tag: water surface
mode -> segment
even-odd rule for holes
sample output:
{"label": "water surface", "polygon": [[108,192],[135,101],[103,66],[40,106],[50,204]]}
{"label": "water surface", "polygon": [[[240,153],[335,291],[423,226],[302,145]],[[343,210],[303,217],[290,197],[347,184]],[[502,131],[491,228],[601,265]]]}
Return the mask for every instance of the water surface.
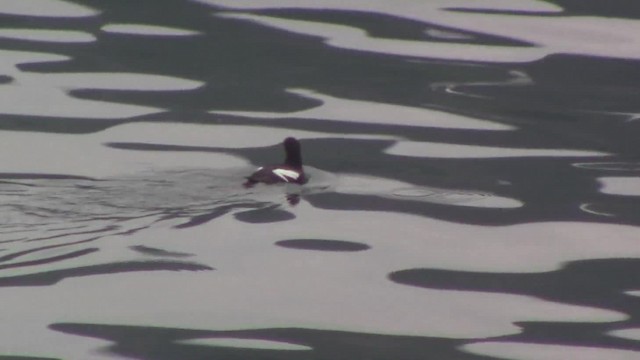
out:
{"label": "water surface", "polygon": [[[639,353],[640,263],[638,200],[638,15],[637,8],[624,2],[572,1],[349,1],[227,0],[106,2],[90,0],[13,0],[0,3],[0,245],[0,358],[51,359],[366,359],[636,359]],[[289,135],[300,139],[310,181],[304,186],[242,187],[243,178],[257,166],[282,161],[281,141]]]}

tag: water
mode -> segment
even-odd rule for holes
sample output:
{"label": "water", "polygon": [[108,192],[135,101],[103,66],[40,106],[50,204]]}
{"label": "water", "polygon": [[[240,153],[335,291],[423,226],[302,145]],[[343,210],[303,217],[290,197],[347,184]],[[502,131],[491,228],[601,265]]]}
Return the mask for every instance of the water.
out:
{"label": "water", "polygon": [[[638,116],[638,6],[622,1],[437,1],[176,0],[121,2],[38,0],[7,0],[0,4],[0,299],[0,359],[635,359],[640,358],[640,289]],[[243,178],[257,166],[282,161],[281,141],[289,135],[300,139],[310,181],[304,186],[242,187]]]}

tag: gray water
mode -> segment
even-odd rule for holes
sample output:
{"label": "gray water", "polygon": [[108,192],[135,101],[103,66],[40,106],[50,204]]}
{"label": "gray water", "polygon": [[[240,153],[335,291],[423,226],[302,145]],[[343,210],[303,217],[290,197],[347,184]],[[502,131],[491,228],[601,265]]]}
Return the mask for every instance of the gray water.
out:
{"label": "gray water", "polygon": [[[623,1],[509,1],[213,0],[181,1],[5,0],[0,9],[0,359],[563,359],[640,359],[640,246],[638,128],[640,6]],[[283,161],[282,140],[289,135],[299,138],[310,182],[304,185],[242,187],[242,181],[258,166]]]}

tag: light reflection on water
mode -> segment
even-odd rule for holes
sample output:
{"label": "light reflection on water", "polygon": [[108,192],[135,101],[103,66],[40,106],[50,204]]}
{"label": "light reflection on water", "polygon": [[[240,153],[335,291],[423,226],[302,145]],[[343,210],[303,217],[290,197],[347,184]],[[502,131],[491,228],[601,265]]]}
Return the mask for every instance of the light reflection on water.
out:
{"label": "light reflection on water", "polygon": [[[3,305],[1,355],[74,359],[103,358],[187,359],[192,358],[371,358],[408,359],[428,353],[443,359],[529,358],[532,353],[552,358],[581,357],[632,359],[637,351],[638,273],[637,159],[635,125],[619,114],[636,114],[634,72],[637,56],[637,20],[563,14],[560,5],[538,1],[325,2],[203,0],[186,2],[108,4],[92,1],[23,0],[1,3],[0,13],[13,22],[0,30],[0,146],[0,295]],[[241,181],[255,166],[281,161],[283,137],[300,137],[311,180],[308,185],[242,188]],[[300,197],[299,205],[289,203],[291,194]]]}

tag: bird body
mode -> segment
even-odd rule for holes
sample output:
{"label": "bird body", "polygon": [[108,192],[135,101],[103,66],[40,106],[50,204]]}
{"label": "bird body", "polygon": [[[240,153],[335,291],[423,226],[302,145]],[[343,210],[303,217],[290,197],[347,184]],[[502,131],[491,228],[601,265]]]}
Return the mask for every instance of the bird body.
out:
{"label": "bird body", "polygon": [[247,181],[244,184],[245,187],[251,187],[258,183],[270,184],[285,183],[304,184],[308,180],[304,173],[302,165],[301,150],[300,143],[294,137],[287,137],[283,143],[286,155],[284,164],[260,167],[251,175],[247,177]]}

